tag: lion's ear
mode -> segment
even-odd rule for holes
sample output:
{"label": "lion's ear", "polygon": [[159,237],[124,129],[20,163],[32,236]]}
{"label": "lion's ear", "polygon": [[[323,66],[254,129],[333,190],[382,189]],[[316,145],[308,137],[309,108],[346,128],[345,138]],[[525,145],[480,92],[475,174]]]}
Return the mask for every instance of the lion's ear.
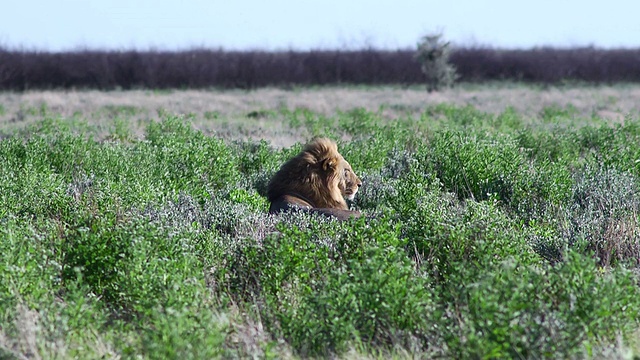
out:
{"label": "lion's ear", "polygon": [[336,157],[331,157],[326,159],[325,159],[323,163],[323,170],[327,171],[331,169],[332,170],[336,168],[339,163],[339,159]]}

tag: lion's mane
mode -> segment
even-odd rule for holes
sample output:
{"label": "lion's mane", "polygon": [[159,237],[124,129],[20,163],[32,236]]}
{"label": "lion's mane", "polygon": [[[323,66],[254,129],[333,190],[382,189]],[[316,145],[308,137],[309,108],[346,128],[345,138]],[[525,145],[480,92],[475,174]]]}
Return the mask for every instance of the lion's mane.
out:
{"label": "lion's mane", "polygon": [[348,210],[348,206],[340,189],[344,167],[346,162],[337,149],[336,143],[326,138],[317,138],[308,144],[304,148],[299,154],[285,163],[281,167],[268,184],[267,196],[270,202],[274,203],[284,196],[295,197],[307,202],[311,208],[324,208]]}

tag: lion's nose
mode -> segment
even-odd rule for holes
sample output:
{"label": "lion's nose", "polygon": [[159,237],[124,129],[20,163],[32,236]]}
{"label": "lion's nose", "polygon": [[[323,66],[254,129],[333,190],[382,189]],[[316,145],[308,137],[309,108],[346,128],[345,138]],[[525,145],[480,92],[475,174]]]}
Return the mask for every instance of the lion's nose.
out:
{"label": "lion's nose", "polygon": [[360,187],[362,186],[362,183],[358,183],[357,186]]}

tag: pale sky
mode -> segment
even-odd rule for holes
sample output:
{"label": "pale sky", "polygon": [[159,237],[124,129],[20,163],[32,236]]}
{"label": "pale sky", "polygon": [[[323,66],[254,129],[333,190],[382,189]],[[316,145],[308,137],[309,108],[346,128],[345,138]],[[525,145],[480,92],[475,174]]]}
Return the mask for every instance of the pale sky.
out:
{"label": "pale sky", "polygon": [[485,45],[504,48],[528,48],[536,46],[555,46],[566,47],[592,45],[605,48],[620,47],[640,47],[640,0],[541,0],[529,1],[507,0],[444,0],[440,1],[396,0],[391,1],[363,0],[324,0],[320,1],[288,0],[189,0],[179,1],[157,0],[2,0],[0,16],[0,47],[59,51],[81,49],[160,49],[179,50],[200,47],[234,50],[260,49],[267,50],[289,50],[360,48],[370,46],[389,49],[413,48],[421,35],[439,31],[449,40],[458,45]]}

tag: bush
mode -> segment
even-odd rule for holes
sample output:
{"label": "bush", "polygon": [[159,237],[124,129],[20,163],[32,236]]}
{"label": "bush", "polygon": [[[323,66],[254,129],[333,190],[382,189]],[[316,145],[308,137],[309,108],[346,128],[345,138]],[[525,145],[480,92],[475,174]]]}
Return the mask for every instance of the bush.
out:
{"label": "bush", "polygon": [[[462,326],[463,333],[450,333],[449,343],[455,358],[565,358],[578,355],[591,355],[589,350],[599,341],[606,339],[611,342],[625,329],[633,329],[636,323],[631,320],[640,309],[633,298],[639,294],[638,287],[630,276],[624,272],[616,272],[600,277],[594,260],[571,250],[566,255],[565,261],[556,266],[527,266],[514,261],[505,261],[501,268],[481,276],[468,289],[468,297],[459,300],[463,309],[457,308],[460,313],[461,321],[468,325]],[[595,340],[592,334],[599,334]]]}
{"label": "bush", "polygon": [[381,113],[356,110],[331,117],[281,112],[315,130],[341,136],[340,149],[365,183],[353,204],[366,216],[342,222],[307,213],[270,215],[264,193],[267,181],[281,163],[299,151],[301,144],[278,150],[265,141],[229,141],[194,130],[188,118],[163,115],[162,121],[147,124],[145,140],[122,136],[99,142],[92,136],[99,130],[76,121],[46,120],[33,126],[36,133],[2,139],[0,148],[0,357],[146,358],[407,356],[461,358],[566,358],[595,356],[597,349],[627,338],[638,325],[638,178],[638,126],[631,120],[620,126],[553,127],[559,110],[548,110],[542,127],[522,128],[517,115],[506,111],[500,119],[468,107],[441,105],[426,110],[421,119],[384,120]]}
{"label": "bush", "polygon": [[234,253],[230,259],[232,271],[230,288],[240,288],[243,298],[256,303],[261,309],[261,315],[270,331],[281,336],[304,356],[345,352],[353,341],[371,346],[391,347],[395,344],[410,344],[416,342],[426,350],[429,331],[426,317],[416,317],[415,314],[428,314],[432,302],[426,279],[417,275],[403,250],[404,246],[396,230],[383,220],[368,224],[362,220],[345,224],[323,221],[317,222],[312,218],[308,229],[280,226],[281,235],[266,238],[261,246],[249,243],[238,253]]}
{"label": "bush", "polygon": [[230,148],[220,139],[205,136],[201,132],[193,130],[185,120],[177,117],[168,117],[157,123],[152,123],[148,126],[146,137],[149,148],[143,148],[151,153],[156,178],[160,179],[164,185],[175,191],[186,190],[198,192],[202,198],[206,198],[207,187],[221,188],[231,181],[237,181],[239,176],[236,160]]}
{"label": "bush", "polygon": [[572,205],[566,208],[566,236],[572,244],[586,242],[587,249],[594,253],[602,266],[614,266],[620,263],[635,267],[639,265],[640,253],[638,225],[637,215],[640,210],[640,194],[637,178],[628,172],[621,172],[613,169],[599,168],[585,168],[582,172],[576,175],[576,183],[573,189]]}
{"label": "bush", "polygon": [[421,69],[426,78],[427,84],[427,90],[430,92],[439,90],[445,87],[451,87],[457,78],[455,67],[449,63],[450,51],[449,42],[442,42],[442,34],[427,35],[422,37],[417,46],[417,52],[415,56],[418,61],[421,65]]}
{"label": "bush", "polygon": [[505,136],[496,137],[486,136],[470,137],[457,132],[442,132],[434,136],[429,157],[421,161],[424,171],[434,171],[446,190],[454,193],[461,199],[472,199],[476,201],[496,200],[503,204],[510,210],[527,219],[534,218],[545,212],[546,207],[562,205],[569,200],[572,181],[570,174],[564,166],[545,160],[533,163],[527,160],[525,153],[512,138]]}

